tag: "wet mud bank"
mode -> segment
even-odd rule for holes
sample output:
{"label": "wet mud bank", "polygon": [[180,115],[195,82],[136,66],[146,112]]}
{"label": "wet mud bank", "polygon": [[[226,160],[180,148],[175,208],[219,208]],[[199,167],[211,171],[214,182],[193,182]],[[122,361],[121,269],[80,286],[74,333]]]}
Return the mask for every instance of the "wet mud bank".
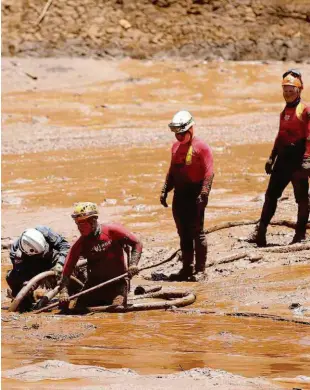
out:
{"label": "wet mud bank", "polygon": [[[253,223],[227,226],[216,231],[211,229],[226,222],[255,221],[259,216],[268,179],[262,171],[277,131],[278,114],[283,106],[278,79],[288,64],[276,63],[183,63],[124,60],[103,61],[55,59],[30,60],[3,59],[2,120],[2,363],[4,388],[93,388],[104,385],[108,388],[182,388],[273,389],[309,388],[310,268],[309,238],[303,246],[287,246],[293,236],[297,210],[292,190],[288,188],[280,200],[275,220],[290,221],[285,225],[272,225],[268,230],[266,249],[259,249],[243,241],[253,228]],[[196,134],[207,141],[213,149],[215,162],[215,180],[206,214],[209,247],[207,279],[200,283],[175,283],[155,279],[177,271],[181,265],[177,258],[145,271],[134,279],[134,284],[158,284],[177,290],[191,290],[198,298],[192,305],[182,309],[135,313],[96,313],[89,315],[64,316],[57,313],[26,314],[8,313],[5,308],[11,303],[6,296],[5,274],[10,267],[8,252],[9,243],[26,228],[45,223],[72,241],[78,233],[70,217],[72,203],[88,199],[98,203],[102,221],[119,221],[140,236],[144,244],[141,266],[156,265],[166,259],[180,247],[170,209],[160,207],[158,198],[168,165],[173,137],[166,127],[174,112],[181,108],[191,109],[197,123]],[[310,67],[302,63],[305,85],[310,85]],[[304,93],[306,100],[310,98],[306,87]],[[25,73],[37,76],[36,81]]]}

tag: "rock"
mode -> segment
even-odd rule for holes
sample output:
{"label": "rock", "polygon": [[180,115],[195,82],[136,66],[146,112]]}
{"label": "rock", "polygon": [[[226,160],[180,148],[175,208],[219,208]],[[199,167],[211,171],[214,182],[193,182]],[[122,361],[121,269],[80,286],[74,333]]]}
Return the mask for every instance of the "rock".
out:
{"label": "rock", "polygon": [[289,309],[293,310],[294,309],[301,307],[302,306],[298,303],[292,303],[289,307]]}
{"label": "rock", "polygon": [[131,28],[131,24],[126,20],[125,19],[121,19],[119,22],[120,25],[126,30],[130,28]]}

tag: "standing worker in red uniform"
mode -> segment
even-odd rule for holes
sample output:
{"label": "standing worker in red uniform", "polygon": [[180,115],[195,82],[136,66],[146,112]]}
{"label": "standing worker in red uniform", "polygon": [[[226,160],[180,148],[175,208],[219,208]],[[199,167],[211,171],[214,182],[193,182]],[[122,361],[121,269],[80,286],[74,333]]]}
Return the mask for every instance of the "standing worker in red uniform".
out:
{"label": "standing worker in red uniform", "polygon": [[[75,307],[81,307],[101,305],[117,305],[126,306],[129,287],[129,279],[139,273],[138,264],[142,251],[142,245],[135,235],[131,233],[123,226],[115,223],[105,224],[98,223],[98,218],[99,212],[96,204],[89,202],[79,202],[75,207],[72,216],[76,224],[81,235],[78,240],[74,243],[68,254],[65,262],[61,281],[60,302],[63,304],[68,302],[69,297],[67,288],[70,276],[80,256],[87,258],[87,264],[88,278],[84,290],[114,278],[128,272],[128,277],[84,295],[79,298]],[[129,268],[123,252],[127,246],[131,247],[131,252]]]}
{"label": "standing worker in red uniform", "polygon": [[[198,280],[203,279],[207,257],[207,240],[204,231],[204,217],[205,209],[207,205],[214,175],[213,170],[213,158],[211,149],[207,144],[194,135],[194,120],[191,114],[187,111],[179,111],[174,116],[172,121],[169,125],[177,140],[172,147],[172,154],[170,167],[160,197],[160,202],[164,207],[168,207],[166,199],[169,192],[174,188],[174,194],[172,208],[174,218],[180,240],[183,266],[179,273],[171,276],[171,280],[185,281],[190,280]],[[194,266],[194,249],[195,251],[195,269]]]}
{"label": "standing worker in red uniform", "polygon": [[283,74],[282,86],[283,90],[283,96],[286,102],[286,106],[280,115],[280,122],[279,131],[274,144],[272,152],[265,166],[266,173],[271,176],[265,196],[265,200],[262,211],[260,221],[253,234],[249,237],[248,241],[256,244],[260,247],[266,246],[266,236],[267,228],[276,210],[278,201],[287,185],[291,182],[293,186],[295,199],[298,206],[297,222],[294,236],[292,243],[300,242],[306,238],[306,227],[309,216],[309,184],[308,180],[310,169],[310,106],[302,101],[300,95],[303,88],[303,84],[301,75],[299,71],[292,69]]}

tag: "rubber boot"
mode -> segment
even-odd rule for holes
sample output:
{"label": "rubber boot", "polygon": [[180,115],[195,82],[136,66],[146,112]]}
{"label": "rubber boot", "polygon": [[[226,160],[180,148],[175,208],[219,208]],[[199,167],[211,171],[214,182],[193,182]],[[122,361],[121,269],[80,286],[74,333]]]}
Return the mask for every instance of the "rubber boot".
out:
{"label": "rubber boot", "polygon": [[309,215],[309,208],[308,201],[306,201],[298,203],[298,210],[297,221],[296,225],[295,234],[291,243],[292,244],[300,242],[306,239],[306,226],[308,221]]}
{"label": "rubber boot", "polygon": [[261,215],[260,221],[258,225],[256,227],[254,231],[247,240],[247,242],[257,244],[258,247],[265,247],[267,244],[266,240],[266,236],[267,228],[271,220],[275,213],[277,206],[277,198],[271,198],[268,196],[266,196]]}
{"label": "rubber boot", "polygon": [[195,273],[192,279],[194,281],[198,282],[206,280],[205,267],[206,269],[207,256],[208,250],[207,239],[206,234],[202,230],[197,237],[195,239],[195,258],[196,262],[195,267]]}
{"label": "rubber boot", "polygon": [[177,273],[176,274],[172,274],[169,279],[172,281],[190,281],[190,280],[193,276],[194,272],[194,268],[193,264],[194,256],[193,252],[182,252],[182,258],[183,266],[181,270]]}
{"label": "rubber boot", "polygon": [[195,267],[195,273],[202,272],[206,271],[205,270],[207,258],[208,249],[207,240],[206,234],[202,231],[199,234],[195,239],[195,258],[196,262]]}
{"label": "rubber boot", "polygon": [[247,240],[247,242],[251,243],[255,243],[258,247],[266,247],[267,243],[266,240],[267,226],[260,222],[260,223],[256,225],[254,232],[251,234]]}

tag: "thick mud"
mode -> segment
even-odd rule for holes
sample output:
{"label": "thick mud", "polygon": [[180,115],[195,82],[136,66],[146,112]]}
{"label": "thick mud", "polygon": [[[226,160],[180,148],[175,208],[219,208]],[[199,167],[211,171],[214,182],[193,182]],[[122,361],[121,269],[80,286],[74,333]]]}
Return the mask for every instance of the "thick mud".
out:
{"label": "thick mud", "polygon": [[[24,314],[8,313],[5,309],[10,302],[6,295],[5,272],[10,268],[7,245],[26,228],[45,223],[72,240],[78,235],[70,216],[73,203],[82,199],[99,203],[102,221],[120,221],[140,236],[145,247],[140,266],[156,264],[167,258],[179,247],[170,207],[166,210],[160,206],[158,198],[168,165],[173,137],[166,127],[176,109],[186,108],[191,110],[197,122],[196,134],[206,140],[213,149],[215,161],[215,181],[206,215],[206,228],[230,221],[256,220],[259,216],[268,179],[262,170],[277,131],[278,114],[283,106],[279,81],[282,71],[292,64],[272,63],[182,63],[127,60],[115,61],[3,59],[2,107],[2,351],[3,388],[95,388],[103,385],[107,388],[191,388],[252,389],[310,388],[310,269],[309,245],[295,252],[283,252],[283,246],[291,241],[294,231],[289,227],[273,226],[268,229],[268,245],[273,252],[256,248],[243,240],[255,225],[246,225],[219,230],[208,234],[209,250],[208,280],[200,283],[151,282],[159,275],[166,275],[181,268],[176,259],[142,273],[134,279],[134,284],[157,284],[190,290],[197,295],[196,303],[184,309],[118,314],[99,313],[85,316],[63,316],[56,313]],[[297,209],[290,186],[280,200],[275,220],[295,221]],[[310,65],[302,65],[305,86],[304,97],[309,99]],[[227,263],[228,255],[245,254],[241,258]]]}

